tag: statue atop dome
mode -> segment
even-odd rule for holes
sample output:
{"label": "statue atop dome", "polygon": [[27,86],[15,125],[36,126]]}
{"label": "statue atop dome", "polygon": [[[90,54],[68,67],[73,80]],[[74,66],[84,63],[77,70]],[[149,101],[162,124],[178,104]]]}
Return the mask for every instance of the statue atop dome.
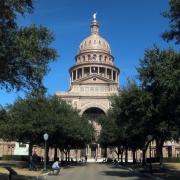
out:
{"label": "statue atop dome", "polygon": [[93,14],[93,19],[96,20],[97,12]]}

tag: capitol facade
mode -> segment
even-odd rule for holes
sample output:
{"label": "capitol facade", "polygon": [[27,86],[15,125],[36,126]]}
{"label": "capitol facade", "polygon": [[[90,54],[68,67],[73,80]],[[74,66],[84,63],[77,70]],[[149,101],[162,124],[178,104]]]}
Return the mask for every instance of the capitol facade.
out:
{"label": "capitol facade", "polygon": [[101,127],[96,121],[97,117],[102,114],[106,114],[106,113],[110,107],[110,98],[111,96],[119,93],[119,78],[120,70],[115,66],[114,62],[114,58],[111,52],[111,48],[106,40],[100,36],[99,29],[99,24],[96,19],[96,16],[94,15],[91,25],[91,34],[80,43],[79,50],[75,58],[75,65],[72,66],[69,71],[70,75],[70,88],[68,92],[56,92],[56,95],[64,100],[75,108],[80,109],[80,115],[86,115],[93,124],[96,132],[96,138],[92,144],[88,145],[86,149],[82,150],[79,150],[79,156],[86,156],[90,159],[95,157],[98,158],[103,158],[104,151],[97,142],[97,139],[100,133]]}

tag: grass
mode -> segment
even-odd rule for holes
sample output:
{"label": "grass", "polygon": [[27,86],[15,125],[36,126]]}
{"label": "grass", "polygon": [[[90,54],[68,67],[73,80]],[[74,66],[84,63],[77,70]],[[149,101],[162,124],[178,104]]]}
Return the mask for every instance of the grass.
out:
{"label": "grass", "polygon": [[28,167],[27,162],[14,161],[10,161],[6,160],[4,161],[0,161],[0,179],[6,180],[6,179],[8,180],[9,171],[5,168],[3,167],[11,167],[16,173],[17,171],[18,176],[13,176],[13,179],[22,180],[24,180],[28,178],[28,179],[42,175],[42,170],[40,169],[36,171],[28,171],[30,170],[26,167]]}
{"label": "grass", "polygon": [[[18,175],[31,176],[39,176],[43,173],[42,172],[41,170],[35,171],[29,171],[29,169],[25,168],[12,167],[12,169],[16,171]],[[9,171],[2,167],[0,167],[0,174],[9,174]]]}
{"label": "grass", "polygon": [[158,176],[166,180],[176,180],[180,179],[180,163],[164,163],[162,167],[158,166],[160,165],[155,165],[154,167],[155,171],[154,169],[154,175]]}

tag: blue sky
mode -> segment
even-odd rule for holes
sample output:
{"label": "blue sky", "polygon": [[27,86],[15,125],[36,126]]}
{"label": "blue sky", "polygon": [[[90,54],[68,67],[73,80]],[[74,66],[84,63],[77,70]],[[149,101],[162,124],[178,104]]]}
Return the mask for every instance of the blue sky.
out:
{"label": "blue sky", "polygon": [[[44,79],[44,83],[48,90],[48,94],[53,95],[57,90],[66,91],[69,87],[69,69],[75,62],[74,58],[78,51],[80,42],[90,34],[90,25],[92,18],[92,13],[98,12],[97,19],[100,25],[100,33],[109,43],[111,47],[112,53],[115,58],[115,64],[121,70],[120,79],[120,87],[126,85],[128,77],[136,77],[136,68],[139,63],[139,59],[143,58],[144,50],[151,47],[152,47],[155,42],[163,48],[173,46],[173,43],[166,43],[161,39],[160,35],[164,30],[168,28],[168,20],[162,17],[160,13],[168,9],[168,0],[35,0],[34,7],[34,13],[30,14],[25,17],[19,17],[18,20],[19,25],[24,26],[31,24],[43,25],[48,27],[55,35],[55,40],[51,46],[57,49],[59,56],[56,62],[50,64],[51,71],[48,74]],[[9,103],[13,103],[17,96],[23,96],[23,92],[15,92],[15,91],[8,93],[4,90],[0,90],[0,104],[5,105]]]}

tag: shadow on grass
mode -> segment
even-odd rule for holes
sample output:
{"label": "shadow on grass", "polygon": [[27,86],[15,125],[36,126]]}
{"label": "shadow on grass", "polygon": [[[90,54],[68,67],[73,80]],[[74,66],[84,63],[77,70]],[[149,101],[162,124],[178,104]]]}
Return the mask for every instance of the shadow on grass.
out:
{"label": "shadow on grass", "polygon": [[[34,180],[35,177],[26,176],[18,175],[13,175],[12,178],[12,180]],[[8,174],[0,173],[0,180],[9,180],[9,175]]]}
{"label": "shadow on grass", "polygon": [[[180,170],[179,170],[172,165],[170,164],[163,164],[163,167],[160,167],[157,165],[154,166],[154,170],[153,171],[155,175],[167,180],[179,180],[180,178]],[[180,167],[180,162],[179,165]]]}
{"label": "shadow on grass", "polygon": [[124,179],[125,178],[133,178],[133,176],[135,180],[140,180],[151,179],[149,178],[148,178],[142,175],[140,178],[136,173],[135,173],[128,171],[101,171],[100,174],[102,175],[109,176],[113,176],[111,177],[115,176],[120,177]]}

